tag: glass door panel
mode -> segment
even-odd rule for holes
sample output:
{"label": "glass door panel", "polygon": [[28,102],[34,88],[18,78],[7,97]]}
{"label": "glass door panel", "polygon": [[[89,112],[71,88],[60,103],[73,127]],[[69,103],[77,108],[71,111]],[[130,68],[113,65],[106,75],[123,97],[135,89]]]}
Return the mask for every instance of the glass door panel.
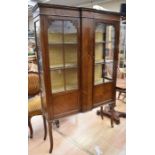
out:
{"label": "glass door panel", "polygon": [[114,26],[102,23],[98,23],[96,26],[95,33],[95,41],[94,62],[94,85],[102,84],[103,83],[110,82],[112,81],[113,73],[113,69],[114,51],[114,45],[115,31]]}
{"label": "glass door panel", "polygon": [[78,89],[78,73],[77,58],[78,60],[77,51],[78,47],[77,46],[77,28],[75,24],[75,22],[71,21],[64,21],[64,47],[65,63],[65,74],[66,90],[71,90]]}
{"label": "glass door panel", "polygon": [[49,23],[48,34],[48,43],[50,44],[57,43],[58,44],[63,43],[63,31],[62,26],[63,28],[63,22],[58,20],[54,21],[52,21]]}
{"label": "glass door panel", "polygon": [[78,89],[78,82],[77,71],[78,73],[77,68],[69,68],[71,69],[67,69],[65,73],[66,75],[66,90],[69,90]]}
{"label": "glass door panel", "polygon": [[77,45],[66,45],[64,46],[65,56],[65,67],[77,67],[77,57],[78,59],[77,54]]}
{"label": "glass door panel", "polygon": [[104,44],[96,44],[95,47],[95,63],[100,63],[104,62],[104,53],[103,52],[104,48]]}
{"label": "glass door panel", "polygon": [[64,70],[60,69],[56,70],[52,70],[51,73],[51,79],[52,89],[52,93],[56,93],[60,92],[65,91],[65,87],[64,76]]}
{"label": "glass door panel", "polygon": [[105,24],[101,23],[99,23],[96,28],[95,33],[95,40],[96,44],[98,42],[104,42],[105,40]]}
{"label": "glass door panel", "polygon": [[112,43],[108,43],[106,44],[105,53],[105,60],[106,62],[110,62],[113,61],[114,57],[114,45]]}
{"label": "glass door panel", "polygon": [[76,22],[62,19],[63,20],[50,20],[49,23],[48,34],[49,52],[49,56],[51,83],[52,93],[56,93],[65,91],[78,89],[78,53],[77,55],[78,48],[77,35],[77,31]]}
{"label": "glass door panel", "polygon": [[64,21],[64,43],[77,43],[77,28],[75,26],[72,21]]}
{"label": "glass door panel", "polygon": [[105,66],[105,70],[104,75],[105,79],[109,80],[110,82],[112,80],[113,74],[113,63],[106,63]]}
{"label": "glass door panel", "polygon": [[94,83],[95,85],[103,83],[103,78],[102,73],[103,75],[102,71],[103,69],[103,65],[101,64],[96,64],[95,67],[95,78]]}
{"label": "glass door panel", "polygon": [[53,44],[49,46],[49,58],[50,68],[59,68],[64,66],[63,59],[63,45],[61,45]]}
{"label": "glass door panel", "polygon": [[114,44],[115,35],[115,31],[114,32],[115,28],[114,30],[114,26],[110,25],[107,25],[106,28],[106,42],[113,42]]}

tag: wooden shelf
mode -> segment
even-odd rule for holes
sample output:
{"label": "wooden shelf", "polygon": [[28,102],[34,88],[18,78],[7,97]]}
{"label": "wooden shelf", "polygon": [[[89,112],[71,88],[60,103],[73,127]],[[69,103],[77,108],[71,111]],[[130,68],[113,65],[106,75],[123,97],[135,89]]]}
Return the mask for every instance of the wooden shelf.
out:
{"label": "wooden shelf", "polygon": [[77,68],[77,64],[65,64],[65,68]]}
{"label": "wooden shelf", "polygon": [[71,64],[67,63],[69,64],[65,64],[65,67],[64,64],[52,65],[50,67],[51,70],[63,69],[76,68],[77,68],[77,64]]}
{"label": "wooden shelf", "polygon": [[28,37],[28,39],[35,39],[35,37]]}
{"label": "wooden shelf", "polygon": [[50,42],[47,44],[52,45],[64,45],[62,44],[67,45],[76,45],[78,43],[76,42],[54,42],[56,43],[52,42],[53,43]]}
{"label": "wooden shelf", "polygon": [[99,44],[103,43],[106,44],[113,43],[113,41],[95,41],[95,44]]}
{"label": "wooden shelf", "polygon": [[66,89],[65,91],[64,86],[58,86],[54,88],[53,86],[52,90],[52,93],[57,93],[66,92],[71,90],[75,90],[78,89],[77,85],[68,85],[67,84]]}
{"label": "wooden shelf", "polygon": [[104,60],[102,59],[100,60],[95,60],[95,64],[104,64]]}
{"label": "wooden shelf", "polygon": [[96,44],[105,43],[105,41],[95,41]]}
{"label": "wooden shelf", "polygon": [[95,85],[97,85],[110,82],[113,80],[104,79],[104,82],[103,79],[99,80],[97,80],[95,81]]}
{"label": "wooden shelf", "polygon": [[74,90],[78,89],[77,85],[67,85],[66,87],[66,91],[70,90]]}
{"label": "wooden shelf", "polygon": [[102,64],[109,63],[113,63],[113,60],[104,60],[106,61],[102,60],[95,60],[95,64]]}
{"label": "wooden shelf", "polygon": [[105,63],[113,63],[113,60],[106,60]]}
{"label": "wooden shelf", "polygon": [[52,93],[56,93],[65,91],[64,87],[54,87],[56,88],[52,88]]}

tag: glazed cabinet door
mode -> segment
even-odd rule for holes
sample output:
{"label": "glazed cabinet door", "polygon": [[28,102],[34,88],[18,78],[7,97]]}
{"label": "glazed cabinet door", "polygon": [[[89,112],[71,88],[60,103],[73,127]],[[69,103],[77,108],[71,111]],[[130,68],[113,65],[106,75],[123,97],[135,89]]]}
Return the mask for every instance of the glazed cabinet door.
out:
{"label": "glazed cabinet door", "polygon": [[114,58],[115,50],[115,26],[109,23],[103,22],[97,22],[95,23],[94,32],[95,30],[94,45],[94,81],[93,86],[94,84],[93,91],[93,102],[94,106],[95,106],[111,101],[109,100],[113,100],[114,90],[114,85],[115,81],[114,77],[115,71],[114,67],[115,63],[115,56]]}
{"label": "glazed cabinet door", "polygon": [[50,84],[51,100],[53,107],[53,112],[54,118],[60,117],[63,116],[70,114],[75,113],[80,110],[79,101],[79,96],[80,98],[79,91],[80,81],[79,77],[80,71],[79,59],[80,53],[79,49],[80,44],[79,39],[79,19],[70,18],[62,17],[64,18],[58,17],[49,17],[48,20],[48,46],[49,64]]}

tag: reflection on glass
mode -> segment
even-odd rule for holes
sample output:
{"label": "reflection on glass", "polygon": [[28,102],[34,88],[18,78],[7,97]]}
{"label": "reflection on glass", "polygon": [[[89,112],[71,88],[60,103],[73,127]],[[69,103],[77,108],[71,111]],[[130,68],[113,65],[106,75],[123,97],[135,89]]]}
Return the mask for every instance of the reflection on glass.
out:
{"label": "reflection on glass", "polygon": [[112,43],[108,43],[106,44],[105,55],[105,60],[106,62],[113,61],[114,55],[114,44]]}
{"label": "reflection on glass", "polygon": [[50,45],[49,48],[49,57],[50,67],[53,68],[59,67],[63,67],[63,46],[61,45],[56,45],[58,44],[54,45]]}
{"label": "reflection on glass", "polygon": [[114,42],[114,41],[115,37],[114,39],[115,35],[114,30],[114,26],[110,25],[107,25],[106,28],[106,42]]}
{"label": "reflection on glass", "polygon": [[64,43],[76,43],[77,41],[77,29],[73,23],[72,21],[64,21]]}
{"label": "reflection on glass", "polygon": [[63,31],[62,26],[63,28],[63,22],[61,21],[55,20],[57,21],[52,21],[49,23],[48,34],[48,42],[51,43],[62,43],[63,41]]}
{"label": "reflection on glass", "polygon": [[105,24],[101,23],[97,25],[95,32],[95,41],[97,42],[101,42],[105,41]]}
{"label": "reflection on glass", "polygon": [[103,68],[102,64],[96,64],[95,67],[95,80],[94,81],[95,85],[98,84],[104,83],[103,82],[102,69]]}
{"label": "reflection on glass", "polygon": [[71,90],[79,88],[78,87],[78,81],[77,72],[77,68],[69,68],[71,69],[66,69],[66,74],[65,72],[66,76],[66,90]]}
{"label": "reflection on glass", "polygon": [[77,66],[77,46],[75,45],[66,45],[64,46],[65,56],[65,65],[66,67],[73,66]]}
{"label": "reflection on glass", "polygon": [[94,84],[96,85],[104,83],[109,82],[112,80],[112,67],[111,69],[112,66],[108,64],[109,65],[105,65],[105,70],[104,68],[104,64],[96,64],[95,67],[95,77]]}
{"label": "reflection on glass", "polygon": [[111,79],[112,79],[113,73],[113,63],[106,63],[105,66],[105,73],[104,73],[106,78]]}
{"label": "reflection on glass", "polygon": [[64,71],[60,69],[56,70],[51,71],[51,78],[52,92],[53,93],[61,92],[65,90],[64,85]]}

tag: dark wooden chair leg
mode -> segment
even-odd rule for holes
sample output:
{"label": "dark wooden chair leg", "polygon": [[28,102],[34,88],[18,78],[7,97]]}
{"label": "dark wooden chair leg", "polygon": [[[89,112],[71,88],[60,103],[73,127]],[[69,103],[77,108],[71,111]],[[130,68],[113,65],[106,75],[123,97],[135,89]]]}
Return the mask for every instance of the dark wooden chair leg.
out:
{"label": "dark wooden chair leg", "polygon": [[52,123],[50,122],[48,122],[49,132],[50,146],[49,153],[52,153],[53,147],[53,141],[52,128]]}
{"label": "dark wooden chair leg", "polygon": [[113,129],[114,125],[114,105],[113,104],[109,104],[109,106],[111,114],[111,126]]}
{"label": "dark wooden chair leg", "polygon": [[28,124],[30,131],[30,138],[33,138],[33,130],[31,122],[31,118],[28,118]]}
{"label": "dark wooden chair leg", "polygon": [[45,116],[41,116],[43,117],[44,131],[44,140],[46,140],[47,134],[47,129],[46,120]]}

